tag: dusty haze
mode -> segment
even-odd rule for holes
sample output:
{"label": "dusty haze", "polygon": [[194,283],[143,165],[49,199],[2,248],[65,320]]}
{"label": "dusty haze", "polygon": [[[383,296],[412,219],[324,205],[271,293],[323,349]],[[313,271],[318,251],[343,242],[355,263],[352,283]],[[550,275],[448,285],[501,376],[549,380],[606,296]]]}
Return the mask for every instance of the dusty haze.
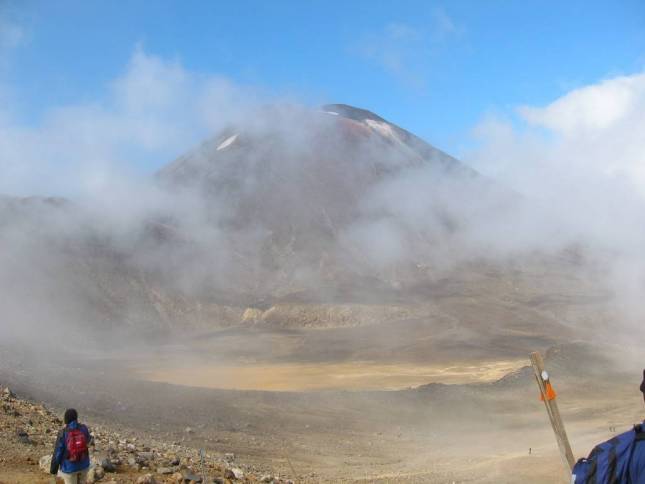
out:
{"label": "dusty haze", "polygon": [[[201,426],[191,444],[235,451],[270,467],[288,451],[302,470],[315,469],[331,479],[340,465],[386,479],[397,474],[454,477],[466,458],[474,459],[457,478],[469,478],[480,466],[496,475],[512,475],[525,464],[524,447],[538,449],[537,480],[558,467],[550,432],[526,432],[545,422],[524,363],[528,351],[550,349],[548,363],[562,379],[564,408],[581,456],[593,440],[605,436],[608,418],[621,425],[638,414],[630,378],[639,379],[645,269],[640,251],[645,239],[642,223],[645,79],[641,74],[619,77],[574,90],[544,107],[520,107],[508,116],[490,116],[474,129],[468,150],[451,157],[375,114],[347,106],[314,106],[220,78],[198,74],[137,47],[124,71],[106,87],[106,100],[61,107],[45,114],[36,127],[22,126],[10,103],[0,111],[0,302],[2,309],[3,377],[25,391],[63,406],[75,399],[90,416],[154,430],[163,422],[168,439],[180,438],[187,414]],[[612,395],[597,399],[599,381],[610,381]],[[490,432],[499,432],[499,445],[489,447]],[[474,440],[465,444],[458,435],[469,430]]]}

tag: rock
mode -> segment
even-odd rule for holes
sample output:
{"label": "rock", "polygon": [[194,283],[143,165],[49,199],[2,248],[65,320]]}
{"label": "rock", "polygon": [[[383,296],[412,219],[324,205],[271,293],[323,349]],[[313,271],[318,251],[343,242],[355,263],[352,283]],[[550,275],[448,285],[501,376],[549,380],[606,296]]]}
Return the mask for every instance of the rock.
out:
{"label": "rock", "polygon": [[113,473],[116,472],[116,467],[114,463],[108,458],[105,458],[101,460],[100,464],[102,468],[103,468],[105,472]]}
{"label": "rock", "polygon": [[186,427],[185,429],[185,433],[186,433],[190,434],[194,432],[192,428],[190,427]]}
{"label": "rock", "polygon": [[172,466],[176,466],[180,465],[180,461],[179,457],[175,456],[172,456],[170,459],[170,465]]}
{"label": "rock", "polygon": [[260,482],[265,483],[271,483],[273,480],[273,476],[269,475],[264,475],[260,478]]}
{"label": "rock", "polygon": [[88,484],[92,484],[96,482],[101,480],[104,476],[105,474],[103,468],[100,466],[94,466],[89,469],[89,470],[86,477],[86,480]]}
{"label": "rock", "polygon": [[173,482],[179,484],[184,482],[184,476],[180,472],[176,472],[170,477],[171,481],[169,482]]}
{"label": "rock", "polygon": [[242,316],[242,322],[259,322],[262,318],[263,313],[260,309],[254,308],[248,307],[250,308],[246,308]]}
{"label": "rock", "polygon": [[149,459],[144,456],[146,455],[138,454],[137,454],[135,458],[136,463],[140,464],[140,465],[144,466],[148,464]]}
{"label": "rock", "polygon": [[6,412],[10,415],[16,417],[20,417],[21,415],[19,411],[15,409],[10,409]]}
{"label": "rock", "polygon": [[136,484],[157,484],[157,482],[152,474],[147,474],[143,476],[141,476],[136,480]]}
{"label": "rock", "polygon": [[19,428],[15,431],[19,441],[24,444],[31,444],[28,433],[23,429]]}
{"label": "rock", "polygon": [[228,468],[230,469],[226,469],[224,476],[229,479],[241,479],[245,476],[242,470],[238,468]]}
{"label": "rock", "polygon": [[202,477],[194,474],[192,473],[184,473],[183,476],[184,482],[190,482],[201,483],[202,481]]}
{"label": "rock", "polygon": [[8,398],[14,398],[15,396],[15,394],[11,391],[9,387],[5,387],[2,393],[2,395],[3,397]]}
{"label": "rock", "polygon": [[45,473],[49,473],[50,471],[51,462],[52,456],[50,455],[44,455],[46,456],[42,456],[39,460],[39,468],[45,472]]}
{"label": "rock", "polygon": [[157,469],[157,473],[160,474],[164,475],[171,474],[173,473],[173,469],[168,467],[158,467]]}
{"label": "rock", "polygon": [[153,452],[146,451],[144,452],[140,452],[138,453],[138,457],[140,460],[144,460],[146,461],[151,460],[155,457],[154,456]]}
{"label": "rock", "polygon": [[235,460],[235,454],[233,453],[225,453],[224,458],[226,462],[231,462]]}

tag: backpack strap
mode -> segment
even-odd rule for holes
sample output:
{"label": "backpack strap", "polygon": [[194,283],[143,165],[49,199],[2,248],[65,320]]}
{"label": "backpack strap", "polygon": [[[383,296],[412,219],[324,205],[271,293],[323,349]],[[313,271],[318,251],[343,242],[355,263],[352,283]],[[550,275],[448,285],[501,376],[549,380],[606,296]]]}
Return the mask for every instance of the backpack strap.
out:
{"label": "backpack strap", "polygon": [[613,484],[618,482],[617,475],[617,459],[616,448],[618,444],[619,440],[617,437],[615,437],[608,442],[611,444],[608,455],[608,463],[607,476],[608,482]]}
{"label": "backpack strap", "polygon": [[645,440],[645,429],[643,424],[636,424],[633,429],[635,433],[634,443],[632,443],[628,459],[626,465],[626,478],[628,483],[631,484],[633,483],[630,471],[630,466],[635,448],[638,442]]}
{"label": "backpack strap", "polygon": [[600,445],[593,448],[586,460],[590,461],[590,465],[587,472],[586,478],[586,482],[595,482],[596,478],[598,464],[596,456],[602,451]]}

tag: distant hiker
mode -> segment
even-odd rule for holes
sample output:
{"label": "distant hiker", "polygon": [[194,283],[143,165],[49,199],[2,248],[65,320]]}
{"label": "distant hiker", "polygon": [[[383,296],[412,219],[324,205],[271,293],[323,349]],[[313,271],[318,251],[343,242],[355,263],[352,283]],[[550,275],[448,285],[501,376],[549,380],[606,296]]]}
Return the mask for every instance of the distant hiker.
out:
{"label": "distant hiker", "polygon": [[60,468],[60,475],[63,477],[65,484],[85,484],[87,475],[90,465],[89,448],[91,437],[88,428],[84,425],[78,423],[78,415],[76,409],[67,409],[64,415],[65,427],[59,431],[55,445],[50,468],[50,473],[56,475]]}
{"label": "distant hiker", "polygon": [[[571,484],[603,484],[607,483],[618,484],[645,484],[645,423],[636,425],[632,429],[596,446],[586,459],[580,459],[573,468]],[[643,370],[643,378],[640,388],[645,402],[645,370]]]}

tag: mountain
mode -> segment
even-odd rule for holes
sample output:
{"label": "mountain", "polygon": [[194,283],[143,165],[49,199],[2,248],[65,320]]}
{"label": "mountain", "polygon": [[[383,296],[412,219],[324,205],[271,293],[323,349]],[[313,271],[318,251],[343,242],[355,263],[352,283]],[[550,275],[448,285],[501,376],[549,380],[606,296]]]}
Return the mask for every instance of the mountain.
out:
{"label": "mountain", "polygon": [[[454,176],[478,176],[474,171],[459,161],[405,130],[369,111],[342,104],[329,104],[316,111],[286,110],[276,107],[265,108],[255,121],[244,127],[230,127],[201,146],[160,170],[158,177],[167,184],[209,184],[213,191],[222,191],[228,182],[241,191],[239,176],[259,177],[265,186],[281,171],[296,169],[336,179],[353,175],[363,175],[358,180],[367,183],[385,175],[405,169],[423,166]],[[358,188],[353,184],[350,189]]]}
{"label": "mountain", "polygon": [[137,202],[138,192],[120,203],[127,210],[93,208],[58,199],[0,199],[2,290],[8,320],[25,323],[6,326],[14,333],[47,327],[45,321],[57,321],[59,328],[98,327],[109,333],[121,328],[129,331],[226,326],[261,321],[294,327],[371,324],[377,321],[428,317],[437,298],[456,297],[480,298],[492,307],[530,296],[516,288],[523,286],[524,274],[543,292],[566,294],[568,285],[559,280],[561,261],[523,260],[519,265],[487,257],[496,250],[488,238],[511,200],[505,190],[447,154],[370,111],[334,103],[315,110],[286,106],[265,107],[244,121],[233,125],[161,169],[152,180],[157,196],[135,215],[127,212],[129,203]]}
{"label": "mountain", "polygon": [[[396,266],[399,271],[425,263],[428,248],[461,222],[464,196],[474,199],[491,187],[491,183],[457,160],[401,128],[368,111],[341,104],[332,104],[317,110],[277,107],[266,108],[244,126],[232,126],[160,170],[156,177],[167,192],[200,194],[205,222],[219,231],[222,253],[236,258],[236,269],[220,267],[222,271],[235,273],[225,278],[229,282],[252,278],[258,291],[265,292],[283,287],[289,292],[308,280],[319,286],[321,279],[334,283],[359,277],[379,278]],[[246,265],[254,273],[238,278]],[[176,219],[171,225],[180,226],[182,222]]]}
{"label": "mountain", "polygon": [[367,110],[350,106],[345,104],[329,104],[322,107],[323,112],[338,116],[342,119],[353,121],[367,127],[374,133],[381,136],[392,143],[406,147],[423,162],[439,165],[447,172],[455,172],[460,175],[476,176],[476,172],[453,157],[438,149],[406,130]]}

